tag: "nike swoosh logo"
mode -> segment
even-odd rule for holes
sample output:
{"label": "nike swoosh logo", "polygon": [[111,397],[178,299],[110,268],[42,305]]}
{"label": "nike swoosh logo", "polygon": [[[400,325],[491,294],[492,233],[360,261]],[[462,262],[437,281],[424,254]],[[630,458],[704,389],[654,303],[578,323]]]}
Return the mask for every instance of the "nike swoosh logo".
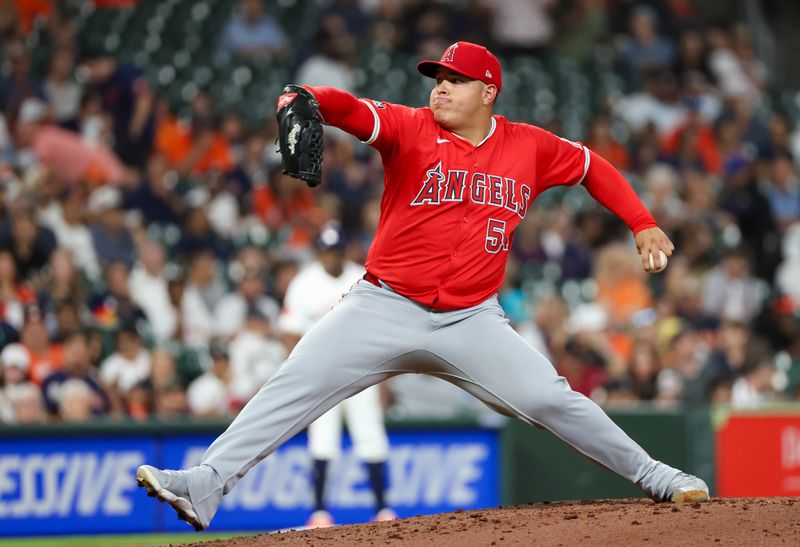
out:
{"label": "nike swoosh logo", "polygon": [[447,139],[445,139],[437,138],[436,143],[438,144],[447,143],[451,142]]}

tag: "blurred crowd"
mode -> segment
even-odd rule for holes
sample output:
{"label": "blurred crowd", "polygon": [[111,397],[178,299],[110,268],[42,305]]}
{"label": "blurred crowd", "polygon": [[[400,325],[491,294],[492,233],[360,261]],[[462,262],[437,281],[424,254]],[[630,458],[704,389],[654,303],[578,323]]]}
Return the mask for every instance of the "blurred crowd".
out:
{"label": "blurred crowd", "polygon": [[[78,1],[9,0],[0,3],[0,189],[0,423],[78,422],[99,417],[134,420],[232,417],[288,355],[277,321],[289,281],[314,258],[316,233],[325,222],[339,220],[348,236],[348,256],[362,264],[377,224],[383,172],[377,153],[336,131],[326,131],[323,185],[315,190],[281,175],[274,119],[251,119],[246,112],[220,109],[213,95],[202,88],[177,106],[136,66],[84,45],[68,6],[90,4],[97,10],[138,9],[135,0]],[[687,0],[463,0],[456,2],[409,0],[340,0],[327,2],[311,43],[294,44],[265,1],[240,0],[220,34],[218,47],[236,57],[286,64],[298,83],[336,86],[358,94],[363,81],[356,52],[375,42],[410,54],[437,58],[448,44],[461,38],[487,44],[506,60],[522,57],[587,61],[602,43],[631,88],[622,96],[607,98],[581,140],[624,172],[678,248],[664,274],[645,275],[626,226],[576,189],[532,207],[514,240],[501,301],[518,332],[548,356],[575,389],[608,406],[650,401],[661,406],[727,403],[746,408],[800,397],[800,144],[796,120],[768,108],[769,76],[744,25],[700,22]],[[390,380],[385,398],[389,416],[447,417],[476,411],[476,402],[439,379],[413,376]],[[40,71],[33,65],[37,50],[28,37],[38,27],[53,46]],[[545,127],[559,133],[559,119],[552,118]]]}

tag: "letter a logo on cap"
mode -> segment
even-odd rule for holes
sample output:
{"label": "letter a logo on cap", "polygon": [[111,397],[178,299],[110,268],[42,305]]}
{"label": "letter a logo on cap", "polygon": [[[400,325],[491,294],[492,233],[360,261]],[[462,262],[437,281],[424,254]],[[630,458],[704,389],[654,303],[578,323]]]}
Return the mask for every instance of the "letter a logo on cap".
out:
{"label": "letter a logo on cap", "polygon": [[455,43],[450,46],[444,53],[441,58],[440,62],[454,62],[454,54],[459,44]]}

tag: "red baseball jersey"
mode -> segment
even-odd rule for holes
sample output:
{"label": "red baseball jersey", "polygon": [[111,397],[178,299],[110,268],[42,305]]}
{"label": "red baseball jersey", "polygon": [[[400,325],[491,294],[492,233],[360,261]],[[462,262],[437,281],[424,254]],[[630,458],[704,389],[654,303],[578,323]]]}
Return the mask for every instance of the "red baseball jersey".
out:
{"label": "red baseball jersey", "polygon": [[436,310],[460,309],[479,304],[497,291],[502,283],[515,228],[524,217],[535,197],[552,186],[580,184],[589,168],[590,153],[583,145],[560,138],[538,127],[509,121],[503,116],[493,115],[490,132],[477,146],[437,125],[430,108],[415,108],[363,99],[374,115],[374,131],[366,142],[381,152],[385,173],[385,186],[378,229],[367,259],[366,269],[401,294]]}

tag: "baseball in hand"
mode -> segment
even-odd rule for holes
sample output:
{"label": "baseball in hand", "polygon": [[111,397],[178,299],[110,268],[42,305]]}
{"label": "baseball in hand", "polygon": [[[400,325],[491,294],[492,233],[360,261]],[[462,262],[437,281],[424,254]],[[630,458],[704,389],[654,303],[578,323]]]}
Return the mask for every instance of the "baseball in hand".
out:
{"label": "baseball in hand", "polygon": [[652,253],[649,254],[649,266],[651,271],[658,272],[662,271],[666,268],[668,260],[667,256],[663,250],[659,250],[659,260],[657,264]]}

